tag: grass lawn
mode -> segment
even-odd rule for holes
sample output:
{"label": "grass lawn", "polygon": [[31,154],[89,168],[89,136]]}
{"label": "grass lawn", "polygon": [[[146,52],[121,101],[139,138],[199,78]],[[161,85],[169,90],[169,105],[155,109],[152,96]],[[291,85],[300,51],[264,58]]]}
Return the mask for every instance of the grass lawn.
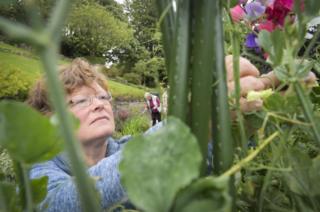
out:
{"label": "grass lawn", "polygon": [[[33,52],[29,51],[19,48],[0,42],[0,67],[11,70],[14,69],[18,69],[24,72],[25,75],[28,80],[35,81],[39,77],[42,72],[42,67],[41,62],[37,56]],[[146,92],[142,89],[127,85],[117,82],[110,80],[108,80],[109,87],[114,99],[118,100],[131,101],[143,100],[144,92]],[[69,59],[64,58],[58,63],[62,64],[67,63]]]}

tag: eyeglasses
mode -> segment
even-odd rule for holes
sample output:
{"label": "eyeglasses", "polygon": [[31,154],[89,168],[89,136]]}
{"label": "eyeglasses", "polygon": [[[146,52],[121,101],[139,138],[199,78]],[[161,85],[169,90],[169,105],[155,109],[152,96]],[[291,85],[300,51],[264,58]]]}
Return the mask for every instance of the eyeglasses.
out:
{"label": "eyeglasses", "polygon": [[109,93],[94,95],[96,96],[81,96],[83,95],[74,96],[68,103],[71,107],[82,108],[84,108],[90,106],[92,103],[94,98],[98,99],[100,101],[104,104],[107,104],[111,102],[112,98],[111,93],[107,92]]}

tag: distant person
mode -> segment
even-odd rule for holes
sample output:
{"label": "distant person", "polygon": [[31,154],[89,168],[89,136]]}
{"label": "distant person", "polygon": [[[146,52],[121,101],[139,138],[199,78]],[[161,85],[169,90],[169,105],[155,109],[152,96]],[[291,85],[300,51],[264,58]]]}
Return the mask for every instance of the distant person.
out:
{"label": "distant person", "polygon": [[161,121],[161,105],[159,97],[150,93],[146,92],[144,96],[146,100],[147,108],[148,109],[150,110],[152,122],[152,126],[153,126],[157,123]]}

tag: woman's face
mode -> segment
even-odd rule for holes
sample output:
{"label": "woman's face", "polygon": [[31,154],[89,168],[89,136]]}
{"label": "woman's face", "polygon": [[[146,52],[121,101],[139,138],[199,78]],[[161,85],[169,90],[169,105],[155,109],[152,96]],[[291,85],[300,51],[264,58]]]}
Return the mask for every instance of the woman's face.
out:
{"label": "woman's face", "polygon": [[77,134],[78,139],[83,143],[89,141],[99,139],[106,139],[107,137],[112,135],[115,129],[114,118],[111,103],[111,97],[109,93],[101,87],[98,83],[94,82],[90,87],[84,86],[78,88],[73,92],[67,96],[67,100],[69,104],[70,111],[80,120],[80,125]]}

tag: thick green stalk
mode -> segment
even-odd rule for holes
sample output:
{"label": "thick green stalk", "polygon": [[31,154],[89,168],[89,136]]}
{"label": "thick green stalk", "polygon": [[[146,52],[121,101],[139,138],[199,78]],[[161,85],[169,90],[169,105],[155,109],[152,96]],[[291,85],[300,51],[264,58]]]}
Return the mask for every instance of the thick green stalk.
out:
{"label": "thick green stalk", "polygon": [[38,5],[36,4],[35,0],[26,0],[24,6],[25,4],[25,9],[30,23],[33,29],[37,30],[41,30],[43,27],[43,21],[41,16],[41,12]]}
{"label": "thick green stalk", "polygon": [[49,21],[48,27],[47,28],[48,34],[50,34],[52,39],[53,39],[56,41],[58,41],[61,36],[61,31],[64,25],[64,22],[70,12],[71,4],[73,0],[61,0],[57,2],[54,8],[53,13],[50,18]]}
{"label": "thick green stalk", "polygon": [[67,113],[66,106],[64,99],[64,93],[59,81],[57,73],[57,58],[56,45],[48,46],[40,51],[40,54],[43,64],[48,80],[48,86],[53,105],[60,121],[61,128],[62,132],[65,142],[65,146],[71,163],[71,167],[72,171],[75,176],[75,179],[80,196],[83,211],[100,211],[100,205],[97,196],[97,192],[94,188],[93,183],[89,178],[86,173],[86,168],[84,164],[83,158],[81,154],[80,144],[76,139],[73,133],[73,124],[69,113]]}
{"label": "thick green stalk", "polygon": [[156,1],[158,9],[158,11],[160,15],[160,20],[159,20],[163,34],[162,33],[163,39],[163,43],[166,61],[166,66],[168,71],[169,70],[172,53],[172,47],[174,38],[175,30],[175,13],[173,10],[172,5],[172,1],[170,0],[160,0]]}
{"label": "thick green stalk", "polygon": [[21,164],[22,171],[23,175],[23,179],[25,188],[26,200],[26,208],[28,212],[32,212],[33,210],[33,200],[31,186],[30,182],[32,182],[29,179],[27,167],[23,164]]}
{"label": "thick green stalk", "polygon": [[18,184],[19,188],[19,195],[22,206],[23,209],[29,212],[33,211],[33,206],[32,195],[29,178],[27,172],[27,171],[23,165],[19,162],[14,161],[14,168]]}
{"label": "thick green stalk", "polygon": [[240,89],[240,69],[239,65],[240,51],[240,44],[237,36],[234,31],[231,34],[232,47],[233,51],[232,50],[233,56],[233,76],[235,84],[235,90],[234,88],[235,94],[236,108],[237,122],[240,132],[240,134],[241,146],[245,153],[246,152],[247,146],[247,139],[245,131],[243,115],[242,116],[240,105],[240,100],[241,96]]}
{"label": "thick green stalk", "polygon": [[212,89],[213,89],[212,101],[212,120],[213,142],[214,146],[213,151],[214,159],[213,164],[214,162],[214,174],[220,175],[225,171],[231,166],[233,162],[234,148],[233,142],[231,134],[231,121],[229,112],[228,99],[228,94],[226,80],[226,76],[224,56],[224,42],[223,35],[221,3],[219,0],[215,0],[215,6],[212,12],[214,15],[214,19],[213,23],[215,32],[214,35],[214,53],[213,58],[215,62],[213,74],[213,81],[215,85]]}
{"label": "thick green stalk", "polygon": [[313,115],[312,106],[312,105],[311,101],[309,97],[305,95],[305,93],[300,83],[298,82],[294,82],[293,84],[295,91],[296,92],[301,105],[302,106],[305,117],[307,120],[311,125],[312,131],[316,141],[320,144],[320,130],[319,125],[316,121]]}
{"label": "thick green stalk", "polygon": [[43,34],[45,33],[40,33],[36,31],[35,31],[28,27],[19,23],[14,22],[1,17],[0,18],[0,30],[6,34],[13,39],[19,40],[24,42],[29,43],[37,47],[42,46],[43,46],[47,43],[49,43],[48,37]]}
{"label": "thick green stalk", "polygon": [[193,40],[191,50],[192,66],[191,64],[192,76],[191,117],[191,129],[198,141],[204,159],[201,172],[204,176],[206,173],[206,161],[208,148],[209,134],[209,123],[211,111],[211,101],[210,101],[212,90],[211,86],[212,84],[212,74],[214,66],[213,53],[214,55],[214,26],[212,22],[213,17],[214,1],[210,0],[199,0],[193,4],[194,14],[192,22],[193,23],[192,30],[192,36]]}
{"label": "thick green stalk", "polygon": [[169,83],[170,87],[169,98],[169,115],[172,115],[180,119],[184,122],[187,123],[188,101],[188,77],[189,61],[190,25],[190,0],[185,0],[183,1],[178,1],[176,24],[176,28],[174,40],[172,47],[172,57],[169,63],[170,64],[169,73]]}

